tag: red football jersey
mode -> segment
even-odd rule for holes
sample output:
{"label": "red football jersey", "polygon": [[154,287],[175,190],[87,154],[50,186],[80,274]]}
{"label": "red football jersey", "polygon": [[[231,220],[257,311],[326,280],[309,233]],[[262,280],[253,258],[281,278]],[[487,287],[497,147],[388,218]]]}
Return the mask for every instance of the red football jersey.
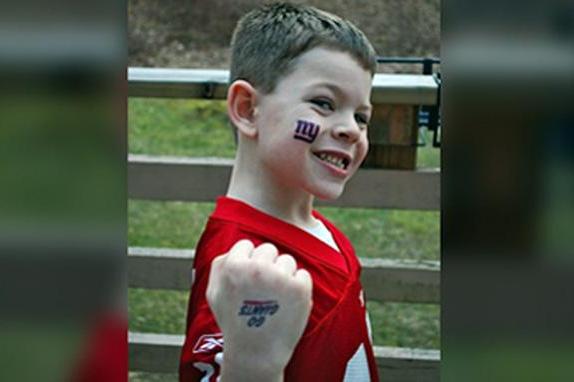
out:
{"label": "red football jersey", "polygon": [[306,269],[313,278],[313,305],[307,326],[285,370],[285,381],[311,382],[324,381],[379,381],[371,342],[366,311],[360,279],[360,264],[348,239],[318,212],[313,211],[313,216],[322,221],[332,235],[341,252],[337,251],[314,236],[299,228],[260,211],[238,200],[220,196],[197,247],[194,265],[194,277],[188,311],[186,337],[180,360],[180,381],[216,381],[222,364],[224,348],[224,339],[209,308],[205,295],[211,262],[214,258],[227,252],[239,239],[250,239],[256,246],[266,241],[274,244],[281,253],[288,253],[296,259],[298,267]]}

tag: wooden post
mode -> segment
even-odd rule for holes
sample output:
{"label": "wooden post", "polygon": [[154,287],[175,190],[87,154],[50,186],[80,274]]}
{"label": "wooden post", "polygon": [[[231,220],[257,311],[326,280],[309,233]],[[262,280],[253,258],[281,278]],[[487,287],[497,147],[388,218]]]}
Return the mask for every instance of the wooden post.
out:
{"label": "wooden post", "polygon": [[384,168],[389,169],[412,170],[416,169],[416,160],[418,133],[418,106],[398,104],[375,104],[368,133],[369,135],[370,146],[369,153],[362,166],[366,168]]}

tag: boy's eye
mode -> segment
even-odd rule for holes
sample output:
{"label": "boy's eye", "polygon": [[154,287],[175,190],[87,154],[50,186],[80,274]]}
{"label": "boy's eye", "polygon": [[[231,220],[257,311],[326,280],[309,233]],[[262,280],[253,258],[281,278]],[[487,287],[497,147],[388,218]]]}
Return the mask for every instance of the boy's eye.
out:
{"label": "boy's eye", "polygon": [[366,128],[369,122],[369,117],[363,114],[359,113],[355,114],[355,119],[360,126],[362,128]]}
{"label": "boy's eye", "polygon": [[312,103],[320,108],[325,110],[332,111],[334,110],[334,106],[333,102],[327,99],[312,99],[311,102]]}

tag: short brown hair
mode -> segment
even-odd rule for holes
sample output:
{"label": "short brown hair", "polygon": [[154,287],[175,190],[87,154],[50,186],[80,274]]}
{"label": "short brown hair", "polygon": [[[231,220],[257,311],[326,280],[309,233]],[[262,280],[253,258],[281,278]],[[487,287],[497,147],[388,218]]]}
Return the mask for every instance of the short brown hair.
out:
{"label": "short brown hair", "polygon": [[374,74],[376,70],[376,55],[374,49],[364,34],[350,22],[337,16],[310,6],[286,3],[273,3],[251,11],[240,19],[234,32],[231,44],[231,58],[230,83],[239,79],[246,80],[263,93],[272,93],[280,78],[288,74],[294,60],[299,56],[315,47],[321,46],[348,52],[366,70]]}

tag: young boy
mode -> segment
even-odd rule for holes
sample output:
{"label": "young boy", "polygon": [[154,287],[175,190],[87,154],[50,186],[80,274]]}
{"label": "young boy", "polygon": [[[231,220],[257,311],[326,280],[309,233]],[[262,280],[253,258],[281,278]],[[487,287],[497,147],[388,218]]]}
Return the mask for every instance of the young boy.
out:
{"label": "young boy", "polygon": [[347,21],[312,7],[282,3],[265,6],[249,13],[240,20],[233,36],[230,81],[227,99],[229,117],[236,130],[238,149],[227,195],[219,198],[198,245],[194,265],[195,277],[189,304],[187,334],[180,361],[180,381],[378,381],[360,279],[360,265],[348,239],[312,207],[314,198],[335,199],[341,194],[347,181],[357,170],[368,150],[367,127],[371,112],[370,98],[371,84],[376,65],[374,50],[363,33]]}

